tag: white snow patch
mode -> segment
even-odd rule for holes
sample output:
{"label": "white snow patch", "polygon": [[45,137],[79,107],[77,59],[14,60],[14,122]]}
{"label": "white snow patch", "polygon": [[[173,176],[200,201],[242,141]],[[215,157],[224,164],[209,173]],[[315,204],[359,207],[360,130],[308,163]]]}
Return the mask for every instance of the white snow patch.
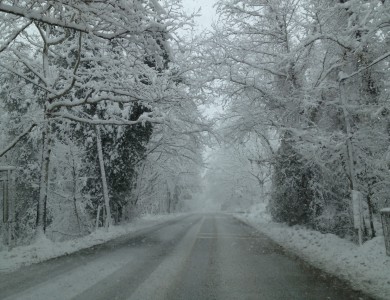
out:
{"label": "white snow patch", "polygon": [[106,242],[121,236],[171,220],[177,218],[183,214],[171,214],[169,215],[146,215],[126,225],[114,226],[110,227],[108,230],[101,228],[87,236],[82,237],[72,240],[61,242],[53,242],[45,237],[40,237],[32,245],[15,247],[10,251],[5,250],[0,252],[0,272],[8,272],[13,271],[21,267],[44,261],[53,258],[65,255]]}
{"label": "white snow patch", "polygon": [[380,236],[366,242],[360,247],[353,243],[337,236],[333,234],[325,234],[298,226],[290,227],[284,224],[272,222],[270,217],[265,211],[265,205],[247,214],[236,214],[236,217],[254,226],[273,240],[311,264],[331,274],[348,281],[354,288],[362,291],[380,299],[390,299],[390,257],[386,255],[384,237]]}

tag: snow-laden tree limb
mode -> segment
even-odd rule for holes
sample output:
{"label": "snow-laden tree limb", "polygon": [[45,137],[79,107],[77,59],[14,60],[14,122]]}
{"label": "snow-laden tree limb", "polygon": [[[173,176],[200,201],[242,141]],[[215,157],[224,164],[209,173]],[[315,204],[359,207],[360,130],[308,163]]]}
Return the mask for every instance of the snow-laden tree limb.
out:
{"label": "snow-laden tree limb", "polygon": [[340,74],[339,79],[340,82],[351,78],[370,68],[384,60],[390,57],[390,51],[389,51],[377,58],[369,64],[366,66],[365,66],[350,74],[343,74],[345,73]]}
{"label": "snow-laden tree limb", "polygon": [[14,147],[15,147],[17,143],[23,139],[27,134],[31,132],[33,128],[37,126],[37,124],[35,123],[33,123],[24,131],[18,136],[2,150],[0,152],[0,157],[4,156],[6,153]]}
{"label": "snow-laden tree limb", "polygon": [[[0,12],[16,15],[34,21],[63,28],[74,30],[85,33],[94,35],[104,39],[110,40],[128,35],[137,35],[143,32],[154,32],[158,31],[165,32],[165,27],[160,24],[152,23],[143,27],[139,30],[129,27],[125,28],[125,24],[117,24],[115,20],[108,19],[108,23],[103,14],[99,16],[88,8],[88,4],[84,4],[83,7],[76,7],[76,9],[85,9],[85,11],[91,13],[91,16],[97,17],[97,25],[90,21],[88,22],[75,23],[72,19],[68,20],[61,18],[55,18],[45,15],[46,9],[29,8],[19,7],[13,5],[9,5],[0,2]],[[98,23],[103,23],[104,20],[106,24],[101,25]]]}
{"label": "snow-laden tree limb", "polygon": [[7,39],[0,47],[0,53],[7,49],[10,44],[25,30],[31,25],[33,21],[29,21],[24,25],[22,26],[10,34],[10,35]]}
{"label": "snow-laden tree limb", "polygon": [[132,121],[118,118],[116,119],[109,119],[105,120],[99,119],[91,119],[79,117],[71,114],[62,112],[52,113],[51,114],[52,117],[58,119],[65,119],[81,123],[95,125],[107,125],[126,126],[138,124],[147,122],[154,123],[164,123],[165,119],[162,117],[153,117],[153,113],[144,113],[136,120]]}

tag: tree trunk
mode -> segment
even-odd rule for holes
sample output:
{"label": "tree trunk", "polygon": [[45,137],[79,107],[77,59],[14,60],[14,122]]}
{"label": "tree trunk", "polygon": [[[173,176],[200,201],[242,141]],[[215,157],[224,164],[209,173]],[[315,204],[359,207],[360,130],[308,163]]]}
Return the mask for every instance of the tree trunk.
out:
{"label": "tree trunk", "polygon": [[98,125],[97,124],[96,129],[97,146],[99,163],[101,174],[102,185],[103,191],[103,195],[105,208],[106,216],[105,221],[105,225],[104,223],[105,228],[108,228],[112,223],[111,217],[110,202],[107,183],[106,175],[105,171],[103,155],[101,139],[100,130],[100,126]]}
{"label": "tree trunk", "polygon": [[[45,234],[46,228],[47,206],[47,198],[49,182],[49,174],[50,156],[51,150],[50,143],[51,135],[50,120],[48,116],[48,112],[45,106],[44,117],[44,126],[42,134],[42,153],[41,170],[40,189],[40,193],[38,201],[37,216],[37,236]],[[43,41],[42,63],[43,71],[43,75],[46,80],[49,74],[49,46],[46,39],[46,36],[42,30],[38,27],[40,33]]]}
{"label": "tree trunk", "polygon": [[72,169],[73,185],[73,189],[72,191],[74,211],[76,219],[78,226],[80,236],[82,232],[80,220],[77,208],[77,199],[76,195],[77,191],[77,180],[76,175],[77,177],[76,170],[75,161],[72,152]]}
{"label": "tree trunk", "polygon": [[371,238],[374,238],[376,235],[375,226],[374,228],[373,213],[373,205],[371,197],[372,197],[372,193],[371,188],[369,183],[369,186],[367,196],[367,202],[368,206],[369,218],[371,233]]}
{"label": "tree trunk", "polygon": [[40,192],[38,201],[37,216],[36,227],[37,225],[37,235],[45,234],[46,229],[47,207],[47,201],[49,181],[49,171],[51,148],[50,143],[50,136],[51,134],[50,129],[50,125],[49,121],[46,121],[44,127],[42,135],[42,152],[41,171],[40,188]]}
{"label": "tree trunk", "polygon": [[[352,133],[351,126],[349,118],[349,113],[347,109],[347,105],[345,97],[346,92],[345,89],[345,84],[344,80],[340,82],[340,97],[343,114],[346,134],[346,144],[347,156],[348,172],[348,176],[350,183],[350,190],[351,204],[353,200],[353,194],[356,187],[356,183],[354,161],[354,153],[352,141]],[[362,237],[362,224],[360,224],[357,231],[359,245],[362,245],[363,242]],[[360,220],[362,220],[362,216],[360,216]]]}
{"label": "tree trunk", "polygon": [[101,206],[99,203],[97,210],[96,222],[95,229],[96,231],[99,227],[100,219]]}
{"label": "tree trunk", "polygon": [[167,207],[166,212],[169,214],[171,211],[171,194],[170,192],[168,182],[167,184]]}

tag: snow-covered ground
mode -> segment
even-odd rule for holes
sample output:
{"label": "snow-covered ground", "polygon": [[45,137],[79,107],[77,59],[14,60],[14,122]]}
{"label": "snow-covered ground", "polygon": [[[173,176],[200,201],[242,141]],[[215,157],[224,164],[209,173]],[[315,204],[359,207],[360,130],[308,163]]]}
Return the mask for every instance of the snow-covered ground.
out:
{"label": "snow-covered ground", "polygon": [[110,227],[108,231],[101,227],[100,229],[87,236],[63,242],[53,242],[45,238],[37,240],[32,245],[15,247],[10,251],[5,250],[0,252],[0,272],[9,272],[18,269],[19,267],[28,265],[75,252],[79,250],[91,247],[95,245],[101,244],[121,236],[165,222],[177,218],[183,214],[172,214],[168,215],[146,215],[126,225],[114,226]]}
{"label": "snow-covered ground", "polygon": [[265,211],[265,206],[261,206],[250,213],[244,214],[236,214],[236,217],[252,225],[268,236],[273,240],[311,264],[330,273],[346,280],[355,288],[363,291],[379,299],[390,299],[390,257],[386,255],[384,240],[383,236],[376,237],[360,246],[338,237],[332,234],[325,234],[298,226],[290,227],[284,224],[272,222],[270,217]]}

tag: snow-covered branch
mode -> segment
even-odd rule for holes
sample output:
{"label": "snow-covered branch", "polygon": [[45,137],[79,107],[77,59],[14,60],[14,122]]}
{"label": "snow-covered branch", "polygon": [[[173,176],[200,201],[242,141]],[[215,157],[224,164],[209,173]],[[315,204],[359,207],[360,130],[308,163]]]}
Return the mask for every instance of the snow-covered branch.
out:
{"label": "snow-covered branch", "polygon": [[339,80],[340,82],[351,78],[370,68],[384,60],[390,57],[390,51],[389,51],[377,58],[369,64],[366,66],[365,66],[350,74],[344,74],[346,73],[339,74]]}
{"label": "snow-covered branch", "polygon": [[103,14],[98,17],[102,18],[95,23],[93,22],[83,22],[77,23],[73,19],[68,20],[61,18],[55,18],[45,15],[46,9],[32,9],[10,5],[0,2],[0,12],[12,14],[18,16],[23,17],[29,20],[73,30],[89,34],[92,34],[98,37],[109,40],[130,35],[137,35],[143,32],[157,32],[159,31],[164,32],[165,29],[161,28],[160,30],[154,26],[154,27],[145,26],[139,29],[128,27],[125,29],[125,24],[118,24],[113,20],[109,20],[110,24],[100,25],[101,21],[107,21]]}
{"label": "snow-covered branch", "polygon": [[10,44],[25,30],[32,24],[32,21],[28,21],[28,22],[19,28],[13,31],[3,44],[0,47],[0,53],[7,49]]}
{"label": "snow-covered branch", "polygon": [[14,147],[15,147],[17,143],[23,139],[27,134],[31,132],[33,128],[37,126],[37,124],[35,123],[33,123],[24,131],[18,136],[6,147],[2,150],[0,152],[0,157],[4,156],[6,153]]}
{"label": "snow-covered branch", "polygon": [[51,117],[58,119],[67,119],[75,122],[94,125],[106,125],[125,126],[139,124],[145,124],[146,122],[155,123],[164,123],[165,119],[162,117],[153,117],[153,113],[143,113],[138,119],[133,121],[127,120],[121,118],[104,120],[100,119],[92,119],[84,118],[72,115],[68,113],[60,112],[58,113],[51,113]]}

